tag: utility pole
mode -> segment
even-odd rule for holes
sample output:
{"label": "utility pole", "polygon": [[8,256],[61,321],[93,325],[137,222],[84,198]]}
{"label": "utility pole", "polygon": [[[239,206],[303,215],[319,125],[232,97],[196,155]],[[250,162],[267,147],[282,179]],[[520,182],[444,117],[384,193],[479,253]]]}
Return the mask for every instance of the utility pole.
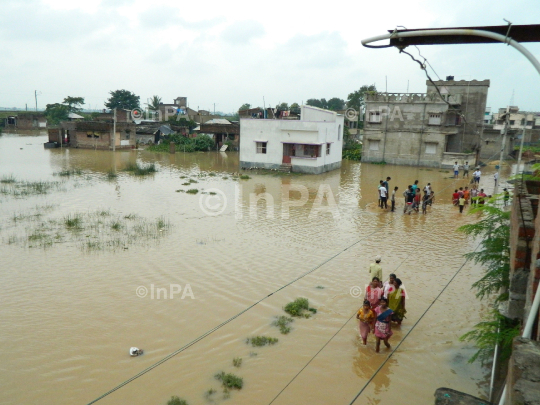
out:
{"label": "utility pole", "polygon": [[214,116],[215,114],[215,102],[214,104]]}
{"label": "utility pole", "polygon": [[35,110],[37,113],[37,90],[35,90]]}
{"label": "utility pole", "polygon": [[115,152],[116,130],[117,111],[117,110],[116,106],[114,109],[113,124],[113,138],[112,136],[113,142],[113,152]]}
{"label": "utility pole", "polygon": [[500,174],[502,166],[504,155],[506,139],[508,130],[510,113],[510,107],[508,107],[505,116],[505,124],[502,142],[499,162],[497,174],[497,181],[494,188],[493,195],[496,195],[498,190],[498,186],[500,181]]}
{"label": "utility pole", "polygon": [[526,131],[527,118],[525,118],[525,124],[523,128],[522,136],[520,144],[520,148],[518,158],[516,169],[516,175],[519,174],[523,148],[525,135]]}

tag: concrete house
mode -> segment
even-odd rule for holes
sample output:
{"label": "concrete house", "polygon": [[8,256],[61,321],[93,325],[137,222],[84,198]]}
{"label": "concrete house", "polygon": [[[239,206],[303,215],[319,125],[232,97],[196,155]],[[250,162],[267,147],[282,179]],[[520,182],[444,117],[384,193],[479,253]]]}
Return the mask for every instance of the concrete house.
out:
{"label": "concrete house", "polygon": [[482,137],[489,80],[479,81],[454,81],[451,75],[444,81],[435,81],[437,88],[427,81],[427,93],[378,93],[366,95],[366,114],[364,124],[364,144],[362,154],[362,162],[384,162],[395,164],[418,166],[451,167],[456,160],[461,164],[468,160],[470,164],[476,164],[482,145]]}
{"label": "concrete house", "polygon": [[275,169],[286,168],[295,172],[318,174],[341,167],[343,137],[344,117],[334,112],[310,106],[301,106],[301,120],[279,119],[262,119],[240,118],[240,167],[244,169],[256,167],[267,169]]}

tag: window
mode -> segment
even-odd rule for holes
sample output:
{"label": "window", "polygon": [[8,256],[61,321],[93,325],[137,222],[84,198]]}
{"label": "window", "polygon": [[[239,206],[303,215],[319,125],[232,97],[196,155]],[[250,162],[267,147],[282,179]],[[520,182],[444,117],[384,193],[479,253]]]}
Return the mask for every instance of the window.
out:
{"label": "window", "polygon": [[317,145],[304,145],[304,156],[309,157],[318,157],[319,153],[319,146]]}
{"label": "window", "polygon": [[257,152],[255,153],[262,154],[266,154],[267,152],[267,142],[256,142],[256,144]]}
{"label": "window", "polygon": [[327,143],[326,146],[326,154],[329,155],[330,155],[331,144],[329,143]]}
{"label": "window", "polygon": [[379,149],[380,140],[370,140],[369,143],[369,150],[372,151],[378,151]]}
{"label": "window", "polygon": [[235,139],[235,135],[233,134],[228,134],[228,140],[234,141]]}
{"label": "window", "polygon": [[442,114],[435,113],[431,113],[430,112],[429,117],[428,125],[441,125],[441,120]]}
{"label": "window", "polygon": [[533,121],[527,121],[526,125],[528,126],[532,126],[533,125]]}
{"label": "window", "polygon": [[514,125],[515,124],[515,120],[511,120],[509,121],[510,125]]}
{"label": "window", "polygon": [[425,143],[425,154],[436,154],[437,146],[437,144],[435,143]]}
{"label": "window", "polygon": [[369,122],[372,123],[379,123],[381,122],[381,118],[380,113],[379,111],[370,111],[369,114]]}

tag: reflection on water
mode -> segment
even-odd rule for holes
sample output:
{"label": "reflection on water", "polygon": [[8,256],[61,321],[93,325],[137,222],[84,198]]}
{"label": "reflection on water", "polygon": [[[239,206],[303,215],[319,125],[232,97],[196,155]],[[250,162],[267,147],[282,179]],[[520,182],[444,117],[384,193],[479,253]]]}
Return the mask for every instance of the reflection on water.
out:
{"label": "reflection on water", "polygon": [[[218,371],[234,372],[244,377],[245,387],[231,396],[232,404],[267,404],[328,341],[332,340],[286,389],[274,403],[348,403],[387,357],[384,350],[375,355],[372,339],[366,348],[358,345],[357,329],[352,322],[332,337],[362,301],[350,295],[350,288],[367,284],[367,268],[375,255],[382,254],[384,276],[394,271],[406,282],[409,295],[407,319],[390,340],[395,347],[463,263],[463,254],[474,248],[474,241],[454,232],[456,227],[475,219],[458,213],[450,203],[451,189],[467,182],[451,180],[449,172],[432,169],[362,164],[344,161],[342,168],[319,176],[247,172],[249,179],[239,179],[237,153],[156,154],[143,151],[112,152],[76,149],[43,149],[46,135],[28,136],[5,134],[0,137],[0,177],[11,173],[21,181],[57,181],[60,170],[80,169],[83,174],[65,178],[65,190],[19,198],[0,193],[0,253],[3,259],[0,280],[3,286],[0,324],[3,353],[0,387],[5,403],[87,403],[266,296],[263,302],[187,350],[99,402],[104,404],[163,403],[174,394],[202,404],[204,391],[220,388],[213,376]],[[366,389],[356,403],[430,403],[435,389],[443,384],[476,395],[482,395],[483,369],[465,364],[472,349],[457,340],[480,319],[480,311],[463,315],[449,310],[457,302],[476,303],[470,284],[480,276],[480,268],[469,263]],[[157,244],[153,239],[127,249],[103,250],[87,255],[72,239],[53,240],[47,249],[10,242],[12,235],[28,240],[34,227],[49,220],[64,221],[70,214],[81,213],[83,219],[103,210],[120,219],[135,214],[148,223],[162,217],[170,221],[170,231]],[[418,178],[421,185],[431,182],[438,198],[426,216],[397,213],[377,209],[377,184],[387,176],[393,177],[389,185],[403,188]],[[318,311],[311,319],[296,319],[290,335],[281,335],[271,324],[287,302],[305,296]],[[137,296],[138,288],[166,288],[190,285],[195,298],[155,299]],[[277,345],[254,350],[245,344],[245,338],[256,334],[280,337]],[[141,177],[122,171],[129,163],[156,164],[159,172]],[[105,222],[92,228],[98,235],[101,225],[123,236],[122,225]],[[126,353],[131,345],[145,349],[145,355],[131,359]],[[269,297],[272,292],[315,267],[315,271]],[[243,357],[241,369],[232,366],[233,357]],[[43,214],[18,221],[18,215]],[[338,212],[326,209],[334,201]],[[82,231],[77,238],[96,235]],[[117,172],[117,177],[108,178],[109,171]],[[185,192],[197,188],[197,195]],[[63,228],[61,234],[75,230]]]}

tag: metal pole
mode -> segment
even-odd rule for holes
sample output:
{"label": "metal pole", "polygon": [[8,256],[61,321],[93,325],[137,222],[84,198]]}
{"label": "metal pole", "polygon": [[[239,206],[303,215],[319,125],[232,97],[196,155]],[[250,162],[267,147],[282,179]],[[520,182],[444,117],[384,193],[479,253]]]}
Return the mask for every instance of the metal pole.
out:
{"label": "metal pole", "polygon": [[508,130],[510,111],[510,107],[508,107],[505,119],[505,125],[502,142],[499,162],[497,174],[497,181],[494,188],[493,195],[496,195],[498,190],[498,186],[500,181],[500,174],[504,157],[504,154],[507,134]]}
{"label": "metal pole", "polygon": [[113,142],[113,152],[115,151],[116,129],[117,110],[117,108],[114,108],[113,125],[113,138],[112,136]]}
{"label": "metal pole", "polygon": [[37,113],[37,90],[35,90],[35,110]]}
{"label": "metal pole", "polygon": [[520,148],[519,152],[517,165],[516,170],[516,176],[519,172],[522,157],[522,153],[523,149],[524,141],[526,130],[526,120],[525,125],[523,128],[522,138],[520,144]]}

